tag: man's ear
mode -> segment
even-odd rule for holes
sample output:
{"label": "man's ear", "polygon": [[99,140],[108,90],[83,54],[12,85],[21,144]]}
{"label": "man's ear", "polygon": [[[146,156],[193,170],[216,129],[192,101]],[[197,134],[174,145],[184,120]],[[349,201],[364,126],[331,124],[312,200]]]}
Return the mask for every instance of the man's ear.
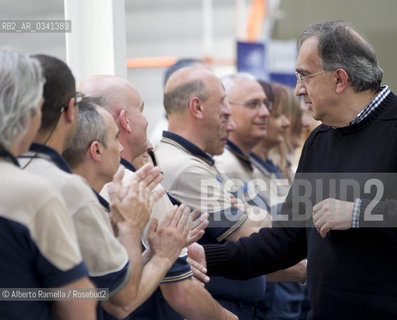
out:
{"label": "man's ear", "polygon": [[192,115],[197,118],[202,119],[204,116],[204,112],[203,114],[204,108],[204,107],[201,100],[197,97],[193,97],[190,101],[189,105],[189,109]]}
{"label": "man's ear", "polygon": [[345,70],[341,68],[339,68],[335,70],[336,84],[336,93],[342,93],[345,91],[349,84],[349,76]]}
{"label": "man's ear", "polygon": [[120,124],[121,127],[130,134],[131,132],[132,134],[132,127],[130,122],[127,116],[127,112],[124,108],[123,110],[121,110],[119,114]]}
{"label": "man's ear", "polygon": [[67,105],[67,108],[63,111],[65,115],[65,117],[67,121],[72,123],[78,119],[75,119],[75,107],[76,109],[75,101],[75,97],[72,97],[69,101]]}
{"label": "man's ear", "polygon": [[93,141],[90,145],[88,149],[88,152],[91,158],[96,162],[100,162],[103,150],[103,148],[102,144],[97,141]]}

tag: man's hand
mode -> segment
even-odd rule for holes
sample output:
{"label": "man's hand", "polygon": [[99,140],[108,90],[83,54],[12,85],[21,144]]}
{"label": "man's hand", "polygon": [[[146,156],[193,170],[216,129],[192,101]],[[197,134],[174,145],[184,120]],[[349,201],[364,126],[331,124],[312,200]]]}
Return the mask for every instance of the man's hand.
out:
{"label": "man's hand", "polygon": [[348,202],[335,199],[331,198],[328,198],[316,204],[313,208],[313,221],[316,228],[319,232],[323,238],[324,238],[329,230],[346,230],[351,228],[353,208],[354,206],[354,202]]}
{"label": "man's hand", "polygon": [[190,229],[191,228],[192,216],[189,208],[182,204],[178,207],[174,206],[170,212],[169,211],[159,224],[158,219],[153,218],[149,227],[149,235],[148,240],[152,256],[157,256],[165,259],[169,259],[171,265],[176,260],[182,250],[185,246]]}
{"label": "man's hand", "polygon": [[234,195],[230,194],[231,205],[240,211],[246,214],[247,212],[247,206],[246,202],[244,202],[240,199],[235,197]]}
{"label": "man's hand", "polygon": [[149,163],[143,166],[137,170],[133,176],[130,181],[132,184],[134,181],[141,182],[139,181],[144,181],[145,186],[149,188],[150,191],[153,191],[156,186],[161,182],[163,177],[161,173],[161,169],[158,167],[153,167],[153,165]]}
{"label": "man's hand", "polygon": [[122,186],[122,180],[124,173],[124,168],[120,167],[108,188],[110,201],[110,218],[116,234],[118,236],[121,228],[126,231],[131,230],[137,231],[140,235],[143,231],[149,219],[151,210],[153,205],[164,193],[164,188],[153,194],[150,191],[157,185],[160,180],[158,170],[151,165],[148,165],[141,168],[138,173],[130,180],[127,186]]}
{"label": "man's hand", "polygon": [[205,286],[205,283],[208,283],[210,280],[210,278],[206,275],[207,271],[206,267],[190,257],[188,257],[187,260],[191,267],[194,277],[193,279],[199,283],[200,285]]}
{"label": "man's hand", "polygon": [[122,177],[124,173],[124,169],[118,171],[114,177],[113,182],[109,187],[110,207],[110,218],[112,222],[117,228],[118,234],[122,230],[127,232],[132,230],[142,232],[149,219],[150,213],[150,192],[148,188],[145,188],[143,181],[136,183],[131,183],[127,189],[122,188]]}
{"label": "man's hand", "polygon": [[[162,177],[161,171],[159,167],[153,167],[153,165],[148,163],[143,166],[138,170],[135,173],[130,180],[126,183],[126,187],[128,188],[137,183],[143,182],[144,186],[151,192],[157,187],[162,180],[163,176]],[[150,213],[155,202],[161,198],[165,193],[165,189],[161,187],[155,193],[151,194],[150,201],[149,206],[150,204]]]}
{"label": "man's hand", "polygon": [[191,214],[193,219],[191,229],[188,235],[187,240],[185,247],[187,247],[193,243],[197,241],[204,235],[206,227],[207,227],[209,223],[208,219],[209,215],[208,213],[203,214],[199,217],[197,216],[201,213],[199,209],[195,209]]}
{"label": "man's hand", "polygon": [[242,236],[249,236],[253,232],[258,232],[260,228],[268,228],[272,226],[272,217],[268,211],[261,208],[257,206],[250,205],[240,199],[237,198],[230,194],[231,203],[233,207],[248,215],[247,223],[244,225],[248,228],[254,228],[249,230],[247,235],[246,233],[239,234],[235,232],[231,235],[233,236],[227,240],[236,241]]}
{"label": "man's hand", "polygon": [[210,278],[206,275],[207,271],[206,266],[206,262],[204,248],[200,245],[197,243],[192,243],[188,248],[188,256],[187,261],[191,266],[194,277],[201,282],[206,283],[210,282]]}

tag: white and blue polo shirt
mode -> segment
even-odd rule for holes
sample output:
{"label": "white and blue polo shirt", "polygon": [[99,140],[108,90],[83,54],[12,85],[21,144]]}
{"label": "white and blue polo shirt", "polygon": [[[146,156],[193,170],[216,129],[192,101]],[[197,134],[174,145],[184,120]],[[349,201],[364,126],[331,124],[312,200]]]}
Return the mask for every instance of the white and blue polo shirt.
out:
{"label": "white and blue polo shirt", "polygon": [[[61,195],[48,182],[41,178],[18,168],[16,159],[2,149],[0,156],[0,191],[0,288],[54,288],[64,286],[87,276],[88,272],[81,255],[74,226]],[[2,301],[0,305],[0,314],[2,319],[53,319],[48,301]]]}
{"label": "white and blue polo shirt", "polygon": [[269,211],[272,207],[277,206],[285,200],[286,194],[289,188],[289,183],[288,179],[283,179],[268,171],[265,168],[258,165],[259,158],[252,153],[247,157],[236,144],[228,140],[223,154],[215,157],[216,163],[219,169],[225,172],[225,174],[235,182],[243,192],[245,201],[252,205],[260,207]]}
{"label": "white and blue polo shirt", "polygon": [[207,153],[195,145],[180,136],[170,132],[164,132],[163,137],[156,151],[160,166],[163,171],[163,185],[171,196],[177,200],[193,209],[199,208],[202,213],[209,212],[209,225],[203,238],[211,242],[222,242],[239,227],[243,224],[247,217],[244,213],[232,206],[230,196],[233,186],[228,187],[225,183],[228,179],[216,168],[214,159]]}
{"label": "white and blue polo shirt", "polygon": [[[151,319],[182,320],[181,316],[175,312],[167,302],[162,295],[160,288],[157,288],[149,298],[141,305],[129,315],[129,319],[139,320],[140,319]],[[190,266],[187,261],[187,249],[184,248],[177,259],[163,278],[160,284],[164,284],[181,281],[191,278],[193,275]],[[156,217],[160,221],[164,218],[167,213],[172,209],[173,205],[168,195],[165,194],[153,205],[151,213],[151,218]],[[122,157],[119,164],[125,168],[123,179],[123,185],[126,185],[135,173],[136,169],[130,162],[123,158]],[[150,220],[142,234],[142,244],[143,248],[148,248],[148,228],[150,224]],[[100,193],[106,200],[110,200],[106,184]],[[153,192],[157,192],[158,185]]]}
{"label": "white and blue polo shirt", "polygon": [[[212,157],[197,146],[180,136],[170,132],[164,132],[163,137],[156,151],[157,158],[164,174],[163,185],[172,197],[194,209],[199,208],[203,212],[209,213],[209,224],[203,237],[199,242],[206,244],[223,242],[246,221],[247,215],[231,205],[231,194],[241,199],[241,193],[233,182],[225,174],[220,171]],[[255,303],[263,298],[265,290],[265,277],[261,276],[246,281],[232,280],[221,277],[212,277],[211,281],[206,287],[213,297],[227,309],[233,310],[237,305],[250,313]]]}
{"label": "white and blue polo shirt", "polygon": [[25,170],[41,176],[46,179],[57,189],[61,192],[67,206],[69,213],[73,220],[77,233],[78,241],[83,258],[89,270],[89,277],[98,288],[108,288],[110,298],[118,293],[125,287],[129,280],[132,272],[129,262],[128,253],[115,236],[113,232],[108,214],[85,179],[73,173],[62,156],[53,149],[44,145],[33,143],[29,151],[20,157],[19,160],[22,166],[26,165]]}

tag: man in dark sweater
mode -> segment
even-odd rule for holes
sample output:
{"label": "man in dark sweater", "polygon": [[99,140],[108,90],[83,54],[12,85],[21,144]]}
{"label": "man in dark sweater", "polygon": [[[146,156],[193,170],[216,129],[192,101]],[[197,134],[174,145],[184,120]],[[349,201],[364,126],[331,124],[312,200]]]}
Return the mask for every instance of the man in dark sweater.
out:
{"label": "man in dark sweater", "polygon": [[[348,230],[330,230],[323,238],[313,224],[312,213],[316,216],[323,204],[322,199],[333,198],[352,202],[357,198],[369,198],[365,193],[371,192],[370,198],[381,191],[384,199],[392,197],[393,189],[378,183],[382,181],[380,174],[397,172],[397,99],[387,86],[381,86],[383,71],[378,65],[374,49],[347,23],[328,21],[309,26],[298,39],[299,54],[296,66],[297,76],[296,94],[303,97],[314,118],[323,122],[309,137],[303,149],[295,180],[282,210],[286,219],[275,228],[263,229],[247,238],[221,245],[209,245],[204,247],[209,275],[220,275],[233,278],[244,279],[288,267],[307,257],[308,261],[308,271],[307,282],[312,308],[308,319],[397,319],[397,271],[397,256],[392,253],[397,245],[397,235],[393,229],[383,228],[358,228],[355,224]],[[193,246],[189,253],[203,256],[203,248]],[[353,186],[353,191],[342,186],[347,183]]]}

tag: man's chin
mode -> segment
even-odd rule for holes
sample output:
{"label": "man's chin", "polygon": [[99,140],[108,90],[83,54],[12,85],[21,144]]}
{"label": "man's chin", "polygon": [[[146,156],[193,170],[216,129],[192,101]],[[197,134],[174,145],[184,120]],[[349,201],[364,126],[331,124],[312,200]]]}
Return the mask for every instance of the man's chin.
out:
{"label": "man's chin", "polygon": [[223,154],[225,146],[224,148],[224,144],[223,146],[218,148],[215,150],[213,151],[215,152],[209,153],[213,156],[217,156]]}

